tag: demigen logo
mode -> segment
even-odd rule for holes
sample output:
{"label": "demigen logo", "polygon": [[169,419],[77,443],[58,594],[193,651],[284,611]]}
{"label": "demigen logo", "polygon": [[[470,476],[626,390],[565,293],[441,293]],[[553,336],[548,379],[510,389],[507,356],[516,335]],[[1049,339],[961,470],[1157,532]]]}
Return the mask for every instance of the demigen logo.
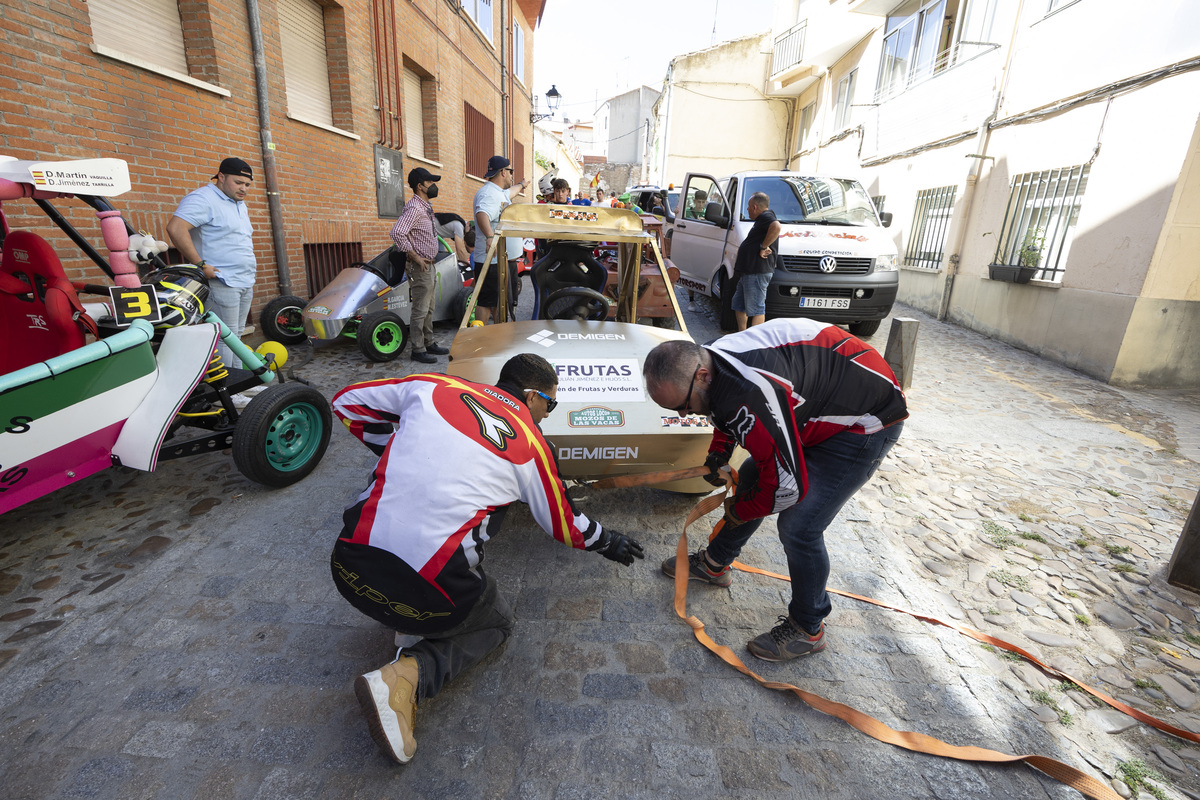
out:
{"label": "demigen logo", "polygon": [[553,332],[549,330],[543,330],[527,338],[527,340],[541,345],[546,347],[552,346],[557,343],[553,340]]}

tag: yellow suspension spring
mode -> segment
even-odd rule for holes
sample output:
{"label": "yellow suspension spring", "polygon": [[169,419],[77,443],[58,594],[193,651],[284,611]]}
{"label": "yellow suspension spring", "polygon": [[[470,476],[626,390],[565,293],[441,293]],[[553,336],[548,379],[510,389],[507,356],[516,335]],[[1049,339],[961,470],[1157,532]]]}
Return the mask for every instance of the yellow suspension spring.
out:
{"label": "yellow suspension spring", "polygon": [[228,371],[219,352],[214,348],[212,357],[204,379],[208,383],[212,383],[228,376]]}

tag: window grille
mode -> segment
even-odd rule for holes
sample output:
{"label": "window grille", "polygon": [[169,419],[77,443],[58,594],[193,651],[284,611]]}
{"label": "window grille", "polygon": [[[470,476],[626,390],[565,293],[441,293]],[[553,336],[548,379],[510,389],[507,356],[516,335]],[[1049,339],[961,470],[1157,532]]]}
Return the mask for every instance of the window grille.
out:
{"label": "window grille", "polygon": [[801,63],[803,58],[807,20],[803,20],[776,38],[773,44],[771,75],[776,75]]}
{"label": "window grille", "polygon": [[1039,269],[1035,279],[1060,282],[1066,263],[1066,257],[1086,186],[1090,165],[1075,166],[1018,175],[1013,179],[1010,194],[994,260],[995,265],[1019,266]]}
{"label": "window grille", "polygon": [[[951,185],[918,192],[909,242],[905,257],[905,265],[934,270],[940,269],[944,253],[944,246],[953,211],[953,207],[957,186]],[[882,197],[877,207],[882,205]]]}
{"label": "window grille", "polygon": [[465,153],[466,161],[466,172],[477,177],[485,177],[488,159],[495,154],[494,145],[494,123],[468,103],[464,102]]}
{"label": "window grille", "polygon": [[343,269],[353,263],[362,261],[362,242],[328,242],[324,243],[303,243],[303,253],[310,296],[314,296],[329,283]]}

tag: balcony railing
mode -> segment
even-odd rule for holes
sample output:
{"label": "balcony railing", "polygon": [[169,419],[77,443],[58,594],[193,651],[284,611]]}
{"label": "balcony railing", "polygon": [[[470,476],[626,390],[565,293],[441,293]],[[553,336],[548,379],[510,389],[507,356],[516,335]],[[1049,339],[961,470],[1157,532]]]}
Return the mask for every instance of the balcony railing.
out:
{"label": "balcony railing", "polygon": [[941,52],[932,63],[913,64],[904,78],[899,78],[889,82],[883,77],[875,95],[874,102],[881,103],[952,68],[966,63],[997,49],[1001,46],[996,43],[962,41]]}
{"label": "balcony railing", "polygon": [[775,38],[773,49],[772,68],[771,75],[777,75],[801,63],[803,58],[807,20],[803,20]]}

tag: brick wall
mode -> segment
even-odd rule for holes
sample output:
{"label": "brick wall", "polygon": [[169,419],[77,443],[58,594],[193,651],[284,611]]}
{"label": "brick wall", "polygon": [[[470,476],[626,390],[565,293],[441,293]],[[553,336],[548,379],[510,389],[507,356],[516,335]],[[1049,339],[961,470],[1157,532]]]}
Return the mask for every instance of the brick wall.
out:
{"label": "brick wall", "polygon": [[[129,164],[133,190],[113,201],[137,225],[160,232],[183,195],[210,179],[222,157],[237,155],[252,165],[257,180],[248,201],[259,267],[255,308],[278,293],[277,267],[267,206],[251,50],[245,4],[239,0],[179,0],[190,77],[229,92],[227,96],[94,52],[86,0],[7,0],[0,21],[0,154],[25,159],[124,158]],[[382,136],[376,97],[372,1],[326,3],[326,30],[335,125],[357,139],[288,117],[276,1],[260,0],[270,108],[289,276],[295,293],[307,296],[303,246],[316,230],[356,230],[368,257],[386,246],[391,220],[377,216],[372,145]],[[430,77],[422,86],[429,164],[404,156],[404,171],[420,165],[443,175],[435,207],[471,217],[471,201],[481,182],[467,176],[485,166],[464,164],[463,101],[469,102],[495,122],[495,152],[506,152],[505,141],[522,142],[531,174],[532,140],[529,94],[517,80],[502,80],[499,44],[511,55],[511,29],[496,19],[492,44],[446,0],[394,1],[397,61],[392,73],[399,82],[401,61],[408,58]],[[16,201],[4,205],[11,227],[32,229],[48,237],[63,256],[72,280],[97,280],[101,275],[63,235],[54,233],[32,202]],[[55,202],[93,243],[100,244],[93,214],[72,200]],[[517,3],[507,5],[527,33],[525,74],[531,73],[534,23]],[[502,127],[502,92],[506,87],[512,99],[508,133]],[[392,91],[400,114],[403,86]]]}

